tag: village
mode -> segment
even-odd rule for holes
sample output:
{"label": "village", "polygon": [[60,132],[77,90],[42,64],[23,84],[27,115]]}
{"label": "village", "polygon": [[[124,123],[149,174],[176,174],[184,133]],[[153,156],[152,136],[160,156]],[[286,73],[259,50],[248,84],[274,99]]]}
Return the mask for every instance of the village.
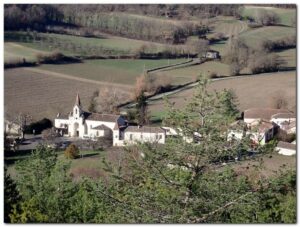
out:
{"label": "village", "polygon": [[[191,143],[198,143],[201,139],[201,135],[195,131],[193,137],[184,137],[181,132],[180,128],[175,129],[164,125],[158,127],[143,125],[137,125],[127,121],[126,116],[109,114],[90,113],[83,110],[81,103],[79,94],[77,93],[73,109],[67,114],[58,113],[56,118],[52,120],[54,121],[53,127],[57,137],[84,140],[91,140],[96,141],[100,138],[104,138],[112,141],[112,146],[124,146],[132,144],[149,142],[154,143],[164,144],[168,137],[177,136],[183,136],[185,141]],[[279,154],[291,156],[296,154],[296,118],[295,113],[285,109],[257,108],[248,109],[243,112],[243,118],[234,122],[229,126],[227,137],[228,141],[233,140],[240,140],[246,136],[250,136],[251,140],[254,144],[264,145],[276,138],[278,141],[276,149]],[[14,147],[17,143],[22,143],[21,126],[5,120],[5,133],[8,138],[13,138],[10,146]],[[58,147],[55,143],[48,146]]]}
{"label": "village", "polygon": [[4,223],[11,223],[178,224],[297,223],[297,26],[297,4],[206,4],[199,3],[175,4],[171,3],[147,4],[86,4],[82,4],[66,3],[50,4],[4,4],[4,65],[4,127],[3,131],[4,151]]}

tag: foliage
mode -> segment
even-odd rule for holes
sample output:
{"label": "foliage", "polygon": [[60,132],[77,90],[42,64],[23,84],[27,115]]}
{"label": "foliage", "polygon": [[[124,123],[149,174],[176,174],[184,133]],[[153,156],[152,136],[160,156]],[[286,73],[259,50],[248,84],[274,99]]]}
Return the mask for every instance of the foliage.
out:
{"label": "foliage", "polygon": [[17,189],[17,187],[16,183],[7,172],[6,166],[4,169],[4,222],[7,223],[11,222],[9,215],[12,211],[15,206],[15,208],[20,204],[18,204],[21,199],[19,192]]}
{"label": "foliage", "polygon": [[[69,174],[70,163],[57,160],[56,155],[52,150],[44,147],[39,147],[34,151],[29,159],[18,163],[16,168],[18,175],[17,185],[22,199],[19,209],[14,209],[11,215],[11,221],[18,223],[42,222],[47,223],[296,223],[296,171],[281,173],[272,178],[259,178],[254,182],[247,176],[237,174],[229,165],[225,167],[218,164],[225,162],[239,155],[242,150],[248,151],[250,147],[249,141],[245,138],[240,141],[227,141],[227,133],[228,125],[231,121],[231,108],[223,108],[234,106],[232,97],[226,93],[207,92],[207,81],[200,78],[200,82],[195,94],[186,107],[181,109],[175,109],[171,104],[164,123],[178,131],[178,137],[168,138],[166,144],[146,143],[128,146],[124,155],[114,163],[110,163],[104,160],[105,168],[110,178],[105,182],[85,179],[74,182]],[[274,142],[258,151],[262,154],[272,151],[275,146]]]}
{"label": "foliage", "polygon": [[74,144],[70,144],[66,149],[64,153],[65,157],[68,159],[75,159],[79,157],[79,151],[78,147]]}

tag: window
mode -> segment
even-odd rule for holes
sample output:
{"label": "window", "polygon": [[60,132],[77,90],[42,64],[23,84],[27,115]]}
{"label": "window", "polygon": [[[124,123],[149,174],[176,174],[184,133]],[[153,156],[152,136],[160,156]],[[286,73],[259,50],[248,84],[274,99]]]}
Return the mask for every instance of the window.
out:
{"label": "window", "polygon": [[143,139],[143,135],[141,134],[140,138]]}
{"label": "window", "polygon": [[75,113],[77,116],[77,108],[75,108]]}
{"label": "window", "polygon": [[99,131],[97,131],[96,134],[97,138],[99,135]]}
{"label": "window", "polygon": [[133,134],[130,134],[130,140],[134,139],[133,138]]}
{"label": "window", "polygon": [[92,129],[92,125],[90,125],[90,129]]}

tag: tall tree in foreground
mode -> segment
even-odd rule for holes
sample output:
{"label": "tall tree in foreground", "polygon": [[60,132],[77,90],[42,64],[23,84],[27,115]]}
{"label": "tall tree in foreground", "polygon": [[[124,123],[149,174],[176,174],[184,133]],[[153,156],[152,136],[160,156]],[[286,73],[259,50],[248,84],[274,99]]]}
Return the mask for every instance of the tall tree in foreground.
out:
{"label": "tall tree in foreground", "polygon": [[[284,220],[282,212],[276,218],[272,218],[273,209],[280,211],[275,207],[285,201],[281,199],[274,201],[274,207],[268,209],[267,205],[270,198],[277,198],[279,192],[274,190],[272,182],[258,178],[256,183],[251,182],[246,176],[238,175],[229,167],[225,168],[218,165],[229,158],[235,157],[242,152],[247,152],[250,144],[248,138],[238,141],[228,142],[226,134],[228,125],[232,117],[232,111],[224,111],[224,106],[234,107],[234,104],[227,102],[231,99],[227,91],[219,93],[209,93],[206,88],[208,82],[200,79],[200,84],[189,104],[183,109],[178,110],[171,106],[165,123],[177,130],[179,136],[168,140],[165,145],[143,143],[137,146],[128,147],[124,162],[126,166],[120,172],[120,169],[111,170],[117,180],[114,187],[119,189],[111,192],[110,196],[123,205],[122,216],[128,223],[253,223],[280,222]],[[293,223],[295,214],[286,219]],[[286,205],[291,209],[295,209],[292,202]],[[291,192],[296,189],[293,185],[289,185]],[[198,143],[190,143],[197,136]],[[288,198],[295,198],[292,192]],[[258,202],[253,204],[251,200]],[[227,211],[231,210],[235,215]],[[250,214],[246,213],[251,210]]]}

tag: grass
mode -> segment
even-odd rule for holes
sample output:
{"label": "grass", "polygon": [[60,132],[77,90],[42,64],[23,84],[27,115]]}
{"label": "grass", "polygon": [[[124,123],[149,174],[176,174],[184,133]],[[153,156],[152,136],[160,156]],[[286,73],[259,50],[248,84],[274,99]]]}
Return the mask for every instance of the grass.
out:
{"label": "grass", "polygon": [[232,35],[237,35],[247,30],[248,28],[247,23],[243,21],[240,21],[233,17],[230,17],[221,16],[211,19],[212,23],[211,21],[210,26],[213,32],[218,33],[222,33],[229,37]]}
{"label": "grass", "polygon": [[254,48],[258,47],[258,45],[261,41],[266,40],[276,40],[289,36],[297,34],[295,28],[286,27],[280,26],[269,26],[267,27],[263,27],[249,30],[241,34],[240,37],[245,39],[246,43],[250,46]]}
{"label": "grass", "polygon": [[[249,108],[261,108],[270,107],[272,98],[274,96],[279,92],[282,92],[290,110],[295,111],[296,109],[296,71],[292,71],[288,72],[270,73],[267,74],[253,75],[245,77],[239,77],[232,79],[216,81],[211,83],[208,87],[211,92],[215,90],[220,91],[224,89],[233,89],[238,98],[238,106],[241,112],[242,111]],[[188,89],[169,96],[167,97],[171,103],[174,103],[176,108],[183,108],[189,101],[193,94],[196,89]],[[158,115],[158,112],[162,112],[167,111],[163,100],[152,101],[149,107],[150,114],[154,116]]]}
{"label": "grass", "polygon": [[[64,78],[58,76],[54,76],[46,72],[34,72],[29,70],[32,68],[17,68],[4,71],[4,107],[6,114],[13,115],[21,112],[30,114],[35,120],[39,120],[45,117],[50,119],[54,119],[58,113],[67,113],[71,111],[75,101],[76,93],[79,93],[84,110],[88,110],[90,99],[94,91],[98,89],[100,90],[105,88],[114,89],[119,88],[113,85],[115,84],[108,85],[104,85],[96,83]],[[123,88],[118,90],[122,95],[122,101],[125,102],[130,95],[130,89]]]}
{"label": "grass", "polygon": [[110,59],[106,60],[87,60],[80,64],[58,65],[42,65],[38,68],[55,72],[71,75],[76,77],[85,78],[98,81],[103,81],[120,84],[125,84],[134,85],[137,76],[141,75],[145,69],[149,69],[170,64],[173,64],[186,61],[183,59],[174,59],[166,60],[168,59],[156,60],[133,60],[123,59],[119,60]]}
{"label": "grass", "polygon": [[7,42],[6,42],[4,46],[4,62],[8,62],[11,61],[15,59],[26,59],[26,61],[36,61],[36,54],[41,53],[45,53],[45,51],[43,51],[31,48],[17,43]]}
{"label": "grass", "polygon": [[295,67],[296,69],[296,48],[292,48],[292,49],[283,50],[283,51],[276,52],[277,55],[286,62],[286,67]]}
{"label": "grass", "polygon": [[[130,54],[143,45],[152,45],[155,50],[160,51],[166,46],[162,44],[145,41],[130,39],[114,36],[109,36],[102,38],[90,38],[67,35],[58,34],[50,33],[37,33],[38,36],[44,39],[50,39],[55,40],[56,44],[43,41],[42,42],[38,41],[34,42],[31,36],[25,32],[5,32],[5,53],[6,59],[9,59],[11,56],[32,58],[36,52],[43,51],[51,51],[58,50],[63,53],[69,55],[77,55],[84,51],[97,48],[102,48],[111,52],[111,54]],[[70,43],[74,46],[80,47],[79,50],[70,47]],[[26,52],[26,48],[30,48],[31,52],[33,51],[33,53]],[[14,46],[17,44],[20,48],[12,48],[12,44]],[[89,51],[88,53],[84,52],[84,55],[93,55]]]}
{"label": "grass", "polygon": [[180,68],[178,69],[169,70],[156,73],[159,76],[167,76],[171,78],[174,84],[180,84],[187,83],[193,81],[201,74],[205,75],[209,75],[212,72],[214,72],[218,74],[218,75],[227,76],[229,75],[229,66],[218,61],[210,61],[203,63],[203,64]]}
{"label": "grass", "polygon": [[242,14],[244,16],[254,16],[258,10],[262,9],[272,11],[276,13],[277,13],[280,18],[282,26],[283,25],[291,26],[291,21],[293,17],[296,17],[296,9],[287,9],[271,7],[267,7],[251,6],[245,6],[243,11]]}

